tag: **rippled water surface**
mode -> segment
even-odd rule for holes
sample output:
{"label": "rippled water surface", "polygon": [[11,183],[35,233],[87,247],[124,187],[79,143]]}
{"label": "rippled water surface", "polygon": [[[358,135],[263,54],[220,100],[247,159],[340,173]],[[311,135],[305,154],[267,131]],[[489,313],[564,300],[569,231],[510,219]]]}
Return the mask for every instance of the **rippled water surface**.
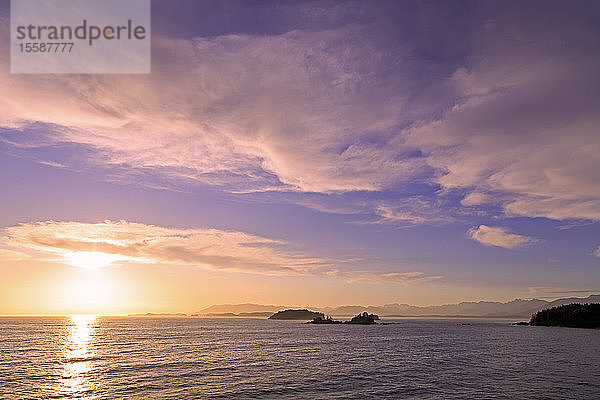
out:
{"label": "rippled water surface", "polygon": [[0,318],[0,399],[171,399],[194,398],[305,398],[482,399],[487,398],[534,399],[600,399],[600,330],[514,326],[502,321],[471,320],[467,326],[456,320],[399,320],[398,324],[373,326],[328,325],[307,325],[293,321],[274,321],[257,319],[133,318],[76,316],[71,318]]}

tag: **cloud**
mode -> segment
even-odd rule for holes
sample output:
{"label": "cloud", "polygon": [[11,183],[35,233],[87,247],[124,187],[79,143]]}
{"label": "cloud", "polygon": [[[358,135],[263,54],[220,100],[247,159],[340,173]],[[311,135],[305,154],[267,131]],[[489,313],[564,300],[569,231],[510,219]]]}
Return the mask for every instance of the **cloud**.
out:
{"label": "cloud", "polygon": [[598,246],[598,247],[592,254],[597,257],[600,257],[600,246]]}
{"label": "cloud", "polygon": [[454,220],[449,209],[444,207],[441,200],[432,200],[424,196],[413,196],[406,199],[382,203],[375,207],[375,213],[381,218],[371,223],[384,224],[408,225],[431,224],[439,224],[451,222]]}
{"label": "cloud", "polygon": [[187,265],[209,269],[269,275],[295,275],[333,277],[341,277],[349,282],[409,284],[434,280],[443,278],[416,271],[408,272],[344,271],[329,269],[333,264],[357,261],[356,259],[336,260],[304,256],[283,251],[284,242],[240,232],[211,229],[177,229],[124,221],[114,222],[108,220],[100,223],[60,222],[51,221],[22,224],[5,228],[2,239],[7,247],[14,250],[0,250],[0,261],[18,260],[25,258],[67,263],[81,255],[84,263],[88,254],[102,254],[101,264],[117,263],[145,263]]}
{"label": "cloud", "polygon": [[333,270],[326,273],[327,275],[332,276],[341,277],[345,279],[350,283],[393,283],[408,284],[426,282],[441,279],[444,277],[437,275],[426,275],[422,272],[418,271],[404,272],[386,272],[364,271],[345,271]]}
{"label": "cloud", "polygon": [[0,262],[16,261],[20,261],[28,259],[30,257],[26,254],[21,252],[5,249],[0,248]]}
{"label": "cloud", "polygon": [[[587,62],[568,62],[560,49],[553,55],[530,43],[522,43],[523,49],[515,53],[500,41],[494,45],[500,55],[509,50],[513,53],[509,61],[498,55],[484,53],[485,57],[481,62],[455,71],[447,83],[463,94],[462,100],[446,112],[444,117],[412,128],[407,144],[415,146],[428,155],[427,161],[438,173],[433,180],[446,189],[478,189],[463,200],[462,204],[468,206],[502,199],[505,214],[512,216],[545,217],[558,220],[579,219],[600,220],[600,191],[594,171],[600,170],[600,137],[597,133],[600,117],[593,110],[600,102],[599,95],[586,89],[591,83],[594,87],[599,84],[592,71],[600,66],[600,56],[578,53],[578,60]],[[486,196],[478,195],[478,190],[490,194]]]}
{"label": "cloud", "polygon": [[111,256],[114,260],[142,263],[162,263],[188,265],[211,269],[274,275],[283,274],[299,275],[308,273],[312,270],[330,264],[327,260],[286,253],[280,249],[283,242],[241,232],[212,229],[179,229],[122,221],[117,222],[107,221],[100,223],[60,222],[49,221],[23,224],[6,228],[3,239],[7,245],[22,252],[28,251],[54,257],[55,261],[65,261],[71,253],[88,252],[100,253]]}
{"label": "cloud", "polygon": [[562,287],[540,286],[535,286],[531,287],[528,287],[528,291],[536,295],[539,294],[555,294],[560,295],[579,294],[596,293],[600,290],[586,290],[574,289]]}
{"label": "cloud", "polygon": [[[392,183],[411,178],[425,162],[410,155],[403,157],[401,148],[388,148],[376,136],[387,133],[398,121],[398,112],[409,99],[402,80],[382,74],[384,53],[374,47],[370,41],[346,29],[317,32],[294,31],[272,36],[232,35],[186,40],[156,39],[153,51],[153,76],[30,76],[0,75],[0,87],[3,93],[1,123],[5,126],[27,127],[30,122],[52,123],[43,141],[76,143],[94,149],[94,162],[101,165],[126,165],[135,169],[151,168],[171,179],[220,185],[235,191],[274,190],[296,190],[314,192],[361,190],[378,190]],[[349,36],[357,35],[356,40],[348,41]]]}
{"label": "cloud", "polygon": [[492,227],[484,225],[479,225],[468,230],[467,234],[471,239],[488,246],[494,246],[509,249],[515,249],[528,246],[538,242],[538,240],[527,236],[509,233],[508,229],[501,227]]}
{"label": "cloud", "polygon": [[[0,127],[24,129],[19,141],[43,144],[70,143],[86,148],[86,159],[98,166],[120,166],[136,171],[149,171],[172,182],[212,184],[234,192],[289,191],[326,193],[356,191],[383,191],[419,181],[469,193],[462,201],[463,206],[483,205],[500,198],[505,215],[600,221],[600,188],[595,171],[600,170],[599,93],[600,56],[596,50],[597,25],[586,11],[560,4],[550,12],[542,7],[490,7],[494,18],[479,13],[448,35],[442,33],[456,13],[448,13],[449,9],[426,6],[429,25],[441,28],[419,31],[422,8],[402,10],[404,24],[385,25],[386,7],[355,16],[361,24],[326,24],[268,34],[229,34],[181,39],[156,36],[153,40],[153,74],[148,76],[95,75],[11,75],[5,67],[0,74]],[[385,204],[377,210],[383,221],[403,221],[413,224],[426,217]],[[41,137],[34,137],[29,130],[35,123],[45,126]],[[303,13],[316,13],[312,6]]]}
{"label": "cloud", "polygon": [[475,206],[489,203],[494,200],[487,194],[475,191],[468,194],[460,201],[461,205],[466,206]]}

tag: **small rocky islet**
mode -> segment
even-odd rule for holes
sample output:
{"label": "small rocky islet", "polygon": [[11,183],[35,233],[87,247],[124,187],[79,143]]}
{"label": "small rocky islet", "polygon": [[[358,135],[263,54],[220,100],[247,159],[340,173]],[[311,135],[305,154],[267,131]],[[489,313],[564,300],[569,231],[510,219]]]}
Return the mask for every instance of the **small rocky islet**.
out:
{"label": "small rocky islet", "polygon": [[369,325],[376,324],[375,320],[379,320],[379,316],[375,314],[371,314],[364,312],[355,316],[350,321],[340,321],[332,319],[330,316],[326,316],[321,312],[316,312],[305,309],[289,309],[287,310],[279,311],[270,316],[268,319],[277,320],[308,320],[308,324],[346,324]]}
{"label": "small rocky islet", "polygon": [[361,313],[355,316],[349,321],[345,321],[345,322],[333,320],[331,317],[324,318],[320,317],[316,317],[311,321],[306,323],[313,324],[347,324],[368,325],[372,325],[376,324],[375,320],[379,320],[379,316],[375,314],[370,314],[366,312]]}

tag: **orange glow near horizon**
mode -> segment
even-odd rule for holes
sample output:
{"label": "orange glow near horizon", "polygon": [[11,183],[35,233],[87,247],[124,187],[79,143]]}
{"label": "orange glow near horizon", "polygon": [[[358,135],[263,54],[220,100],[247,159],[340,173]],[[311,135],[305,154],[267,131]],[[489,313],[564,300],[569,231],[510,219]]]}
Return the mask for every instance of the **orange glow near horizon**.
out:
{"label": "orange glow near horizon", "polygon": [[[0,315],[67,315],[78,314],[121,315],[150,312],[159,313],[177,312],[194,313],[213,304],[238,304],[249,303],[298,307],[328,307],[350,304],[386,304],[398,296],[398,284],[383,281],[375,284],[366,282],[349,282],[341,277],[303,276],[269,276],[210,270],[185,266],[130,262],[117,262],[95,268],[85,268],[67,263],[63,257],[60,262],[47,260],[25,260],[0,264],[0,271],[4,280],[14,283],[0,293]],[[460,290],[438,290],[443,281],[438,280],[415,285],[402,286],[402,295],[414,305],[431,305],[453,303],[454,298],[464,301],[476,301],[482,298],[504,301],[512,300],[508,296],[517,297],[519,293],[506,293],[503,287],[459,288]]]}

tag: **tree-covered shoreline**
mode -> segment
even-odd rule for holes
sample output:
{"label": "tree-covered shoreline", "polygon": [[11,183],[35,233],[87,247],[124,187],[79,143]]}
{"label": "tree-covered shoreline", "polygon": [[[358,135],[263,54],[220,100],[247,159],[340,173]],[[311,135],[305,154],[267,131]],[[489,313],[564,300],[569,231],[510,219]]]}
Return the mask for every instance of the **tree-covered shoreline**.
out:
{"label": "tree-covered shoreline", "polygon": [[600,304],[586,304],[574,303],[542,310],[536,313],[531,318],[529,324],[539,326],[554,326],[584,328],[600,328]]}

